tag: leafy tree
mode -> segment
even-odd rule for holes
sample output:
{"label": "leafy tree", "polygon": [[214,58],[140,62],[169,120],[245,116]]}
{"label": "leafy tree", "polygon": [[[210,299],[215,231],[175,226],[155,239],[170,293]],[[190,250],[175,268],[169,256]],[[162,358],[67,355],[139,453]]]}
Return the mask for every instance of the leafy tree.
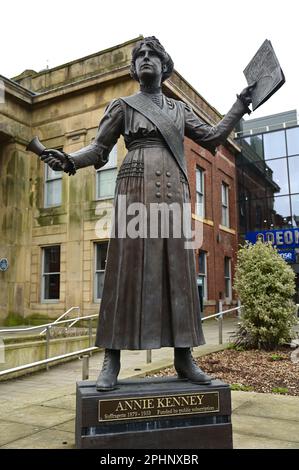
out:
{"label": "leafy tree", "polygon": [[292,298],[295,293],[295,274],[292,269],[281,257],[271,243],[265,243],[258,241],[255,245],[247,243],[239,249],[234,288],[239,297],[243,307],[239,326],[234,338],[234,343],[238,346],[242,345],[247,348],[261,348],[269,350],[275,349],[280,345],[290,340],[292,336],[292,327],[296,322],[296,306]]}

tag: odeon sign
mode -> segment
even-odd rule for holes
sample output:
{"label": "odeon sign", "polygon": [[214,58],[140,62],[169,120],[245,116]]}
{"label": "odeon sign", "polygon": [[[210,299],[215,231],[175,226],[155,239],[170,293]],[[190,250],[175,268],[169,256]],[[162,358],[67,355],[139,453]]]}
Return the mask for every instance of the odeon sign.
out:
{"label": "odeon sign", "polygon": [[298,227],[293,229],[275,230],[270,230],[251,232],[246,233],[246,240],[250,241],[251,243],[255,243],[259,240],[266,242],[270,242],[278,248],[285,249],[299,247],[299,231]]}
{"label": "odeon sign", "polygon": [[277,248],[279,253],[285,261],[292,263],[296,263],[296,255],[295,248],[299,248],[299,228],[294,228],[292,229],[274,230],[270,230],[251,232],[246,233],[245,239],[254,244],[259,240],[263,242],[270,242]]}

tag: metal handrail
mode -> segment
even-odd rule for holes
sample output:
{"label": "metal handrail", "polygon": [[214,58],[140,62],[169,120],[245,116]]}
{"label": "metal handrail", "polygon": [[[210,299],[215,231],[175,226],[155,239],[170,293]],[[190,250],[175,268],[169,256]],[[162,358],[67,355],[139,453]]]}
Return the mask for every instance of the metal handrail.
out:
{"label": "metal handrail", "polygon": [[[88,379],[88,360],[89,356],[86,356],[86,353],[91,353],[95,351],[100,349],[94,346],[80,350],[46,359],[32,363],[15,367],[13,368],[0,371],[0,377],[11,374],[11,373],[32,368],[36,366],[42,365],[46,364],[47,368],[50,363],[59,360],[67,358],[79,356],[83,356],[82,369],[82,380]],[[220,311],[215,314],[204,317],[201,321],[204,321],[208,319],[215,318],[219,321],[219,344],[223,344],[222,343],[223,315],[230,312],[234,311],[238,311],[242,309],[242,305],[226,310],[222,310],[222,302],[219,302]],[[91,319],[99,316],[95,314],[92,315],[81,317],[75,320],[77,321],[81,319],[84,320],[89,320],[89,327],[90,345],[91,343]],[[146,361],[147,363],[151,362],[151,350],[146,350]],[[53,324],[52,323],[44,325],[41,325],[37,327],[31,327],[26,329],[35,329],[47,326],[47,332],[49,331],[49,327]],[[72,319],[67,320],[59,321],[59,323],[68,323],[74,320]],[[7,331],[11,333],[11,330],[0,330],[0,334]],[[23,328],[22,329],[18,329],[18,331],[22,331],[27,330]],[[296,304],[298,308],[299,304]]]}
{"label": "metal handrail", "polygon": [[[78,306],[73,306],[57,318],[53,323],[53,325],[57,323],[69,313],[73,310],[76,309],[78,309],[78,316],[80,313],[80,307]],[[46,329],[44,329],[41,333],[40,331],[40,335],[44,333],[45,333]],[[71,324],[69,327],[72,326]]]}
{"label": "metal handrail", "polygon": [[[80,317],[79,317],[75,319],[74,319],[73,323],[70,324],[67,328],[69,329],[71,327],[80,320]],[[97,316],[99,315],[94,315]]]}
{"label": "metal handrail", "polygon": [[[39,329],[45,327],[46,335],[46,359],[32,363],[26,364],[5,370],[0,372],[0,377],[16,372],[24,370],[41,365],[46,365],[47,371],[50,363],[61,359],[79,356],[100,349],[96,347],[91,347],[92,335],[92,322],[91,324],[93,318],[98,318],[98,314],[88,315],[89,316],[80,317],[75,320],[89,320],[89,348],[87,348],[58,356],[56,356],[49,358],[50,331],[51,326],[53,325],[69,323],[74,321],[74,319],[63,320],[55,321],[51,323],[42,325],[24,328],[20,328],[12,330],[10,329],[0,329],[0,335],[3,333],[13,333],[23,331],[28,331]],[[86,361],[84,361],[85,366],[86,368]]]}
{"label": "metal handrail", "polygon": [[[240,305],[240,301],[237,302],[239,303],[238,307],[230,308],[232,309],[222,310],[223,305],[221,300],[220,302],[219,300],[219,307],[220,311],[213,315],[212,315],[202,318],[202,322],[203,321],[210,318],[214,318],[219,322],[218,329],[219,340],[219,344],[223,344],[223,315],[230,312],[234,311],[238,311],[241,310],[242,306]],[[238,312],[238,316],[240,316],[240,312]]]}
{"label": "metal handrail", "polygon": [[222,315],[236,310],[240,310],[242,307],[243,306],[239,306],[231,309],[225,310],[224,310],[212,315],[203,317],[201,320],[204,321],[208,319],[217,317]]}
{"label": "metal handrail", "polygon": [[[94,315],[82,316],[75,319],[62,320],[58,320],[58,319],[53,322],[40,325],[20,328],[12,328],[14,329],[9,328],[4,329],[0,328],[0,335],[4,333],[14,333],[30,331],[34,330],[38,330],[44,328],[43,332],[45,332],[47,327],[52,327],[55,323],[55,325],[69,323],[74,322],[74,323],[79,321],[98,317],[98,314],[92,314]],[[202,321],[212,318],[217,317],[230,312],[241,309],[242,305],[231,309],[226,310],[222,310],[215,314],[203,317]],[[76,306],[71,308],[77,308]],[[299,306],[299,304],[296,305]]]}
{"label": "metal handrail", "polygon": [[[20,328],[8,329],[0,329],[0,335],[4,333],[9,333],[24,332],[34,330],[38,330],[42,328],[50,328],[55,322],[55,325],[69,323],[74,321],[74,319],[70,319],[66,320],[55,321],[54,322],[40,325]],[[98,314],[94,314],[87,316],[79,317],[76,321],[89,319],[94,318],[98,318]]]}
{"label": "metal handrail", "polygon": [[[52,362],[66,358],[80,356],[90,352],[100,349],[96,347],[90,347],[84,349],[61,355],[50,358],[46,357],[46,359],[32,363],[19,366],[9,369],[0,372],[0,377],[16,372],[41,365],[46,365],[48,370],[48,365]],[[66,320],[60,320],[47,324],[31,327],[15,329],[14,330],[8,329],[0,329],[0,334],[8,332],[8,333],[45,328],[47,333],[46,356],[49,354],[49,342],[50,338],[48,333],[51,326],[55,323],[55,325],[69,323],[74,321],[74,319],[70,319]],[[227,310],[222,310],[222,302],[219,302],[220,311],[215,314],[204,317],[202,321],[212,318],[219,317],[219,344],[222,344],[222,327],[223,315],[230,312],[240,310],[242,306],[235,307]],[[90,344],[91,342],[91,319],[98,317],[98,314],[94,314],[88,316],[80,317],[75,321],[84,320],[89,320],[89,328]],[[147,350],[146,363],[151,362],[151,350]],[[82,374],[86,377],[86,369]],[[86,362],[83,365],[85,369],[86,367]]]}
{"label": "metal handrail", "polygon": [[14,372],[16,372],[37,366],[42,365],[47,365],[52,362],[62,359],[66,358],[79,356],[89,352],[95,351],[99,349],[100,348],[94,347],[90,347],[84,349],[61,355],[35,362],[19,366],[9,369],[3,370],[5,371],[0,371],[0,377],[3,376],[8,375]]}

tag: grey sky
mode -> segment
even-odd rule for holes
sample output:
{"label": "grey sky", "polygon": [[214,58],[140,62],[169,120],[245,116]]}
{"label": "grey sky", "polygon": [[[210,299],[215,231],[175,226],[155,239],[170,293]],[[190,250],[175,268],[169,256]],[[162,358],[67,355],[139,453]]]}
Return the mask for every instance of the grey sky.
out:
{"label": "grey sky", "polygon": [[38,71],[47,67],[53,67],[112,46],[136,37],[140,34],[157,36],[171,55],[174,61],[176,70],[213,106],[222,113],[226,113],[238,93],[247,85],[242,71],[266,38],[271,41],[286,77],[286,84],[266,103],[251,115],[252,118],[299,108],[298,83],[298,39],[297,34],[298,20],[295,0],[251,0],[247,2],[234,0],[187,0],[178,2],[166,0],[152,0],[143,2],[139,0],[86,0],[82,1],[60,0],[43,1],[39,0],[16,1],[1,4],[1,26],[0,31],[1,51],[0,74],[9,78],[31,68]]}

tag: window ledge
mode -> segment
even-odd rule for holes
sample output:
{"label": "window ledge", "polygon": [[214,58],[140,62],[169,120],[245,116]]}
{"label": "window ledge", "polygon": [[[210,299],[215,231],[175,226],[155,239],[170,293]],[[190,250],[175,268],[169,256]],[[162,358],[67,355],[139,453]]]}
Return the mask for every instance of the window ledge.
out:
{"label": "window ledge", "polygon": [[109,200],[113,200],[114,198],[114,196],[109,196],[111,197],[102,197],[94,200],[94,202],[103,201]]}
{"label": "window ledge", "polygon": [[214,226],[214,222],[212,220],[203,218],[202,217],[195,214],[192,214],[192,217],[193,219],[208,225],[210,226]]}
{"label": "window ledge", "polygon": [[60,205],[45,207],[41,207],[37,208],[39,212],[39,216],[43,216],[56,215],[66,214],[66,209],[64,204],[60,204]]}
{"label": "window ledge", "polygon": [[214,300],[205,300],[204,298],[203,305],[206,306],[214,306],[216,305],[216,301]]}
{"label": "window ledge", "polygon": [[235,230],[225,226],[221,225],[219,225],[219,229],[223,231],[227,232],[231,234],[234,234],[235,236],[236,232]]}

